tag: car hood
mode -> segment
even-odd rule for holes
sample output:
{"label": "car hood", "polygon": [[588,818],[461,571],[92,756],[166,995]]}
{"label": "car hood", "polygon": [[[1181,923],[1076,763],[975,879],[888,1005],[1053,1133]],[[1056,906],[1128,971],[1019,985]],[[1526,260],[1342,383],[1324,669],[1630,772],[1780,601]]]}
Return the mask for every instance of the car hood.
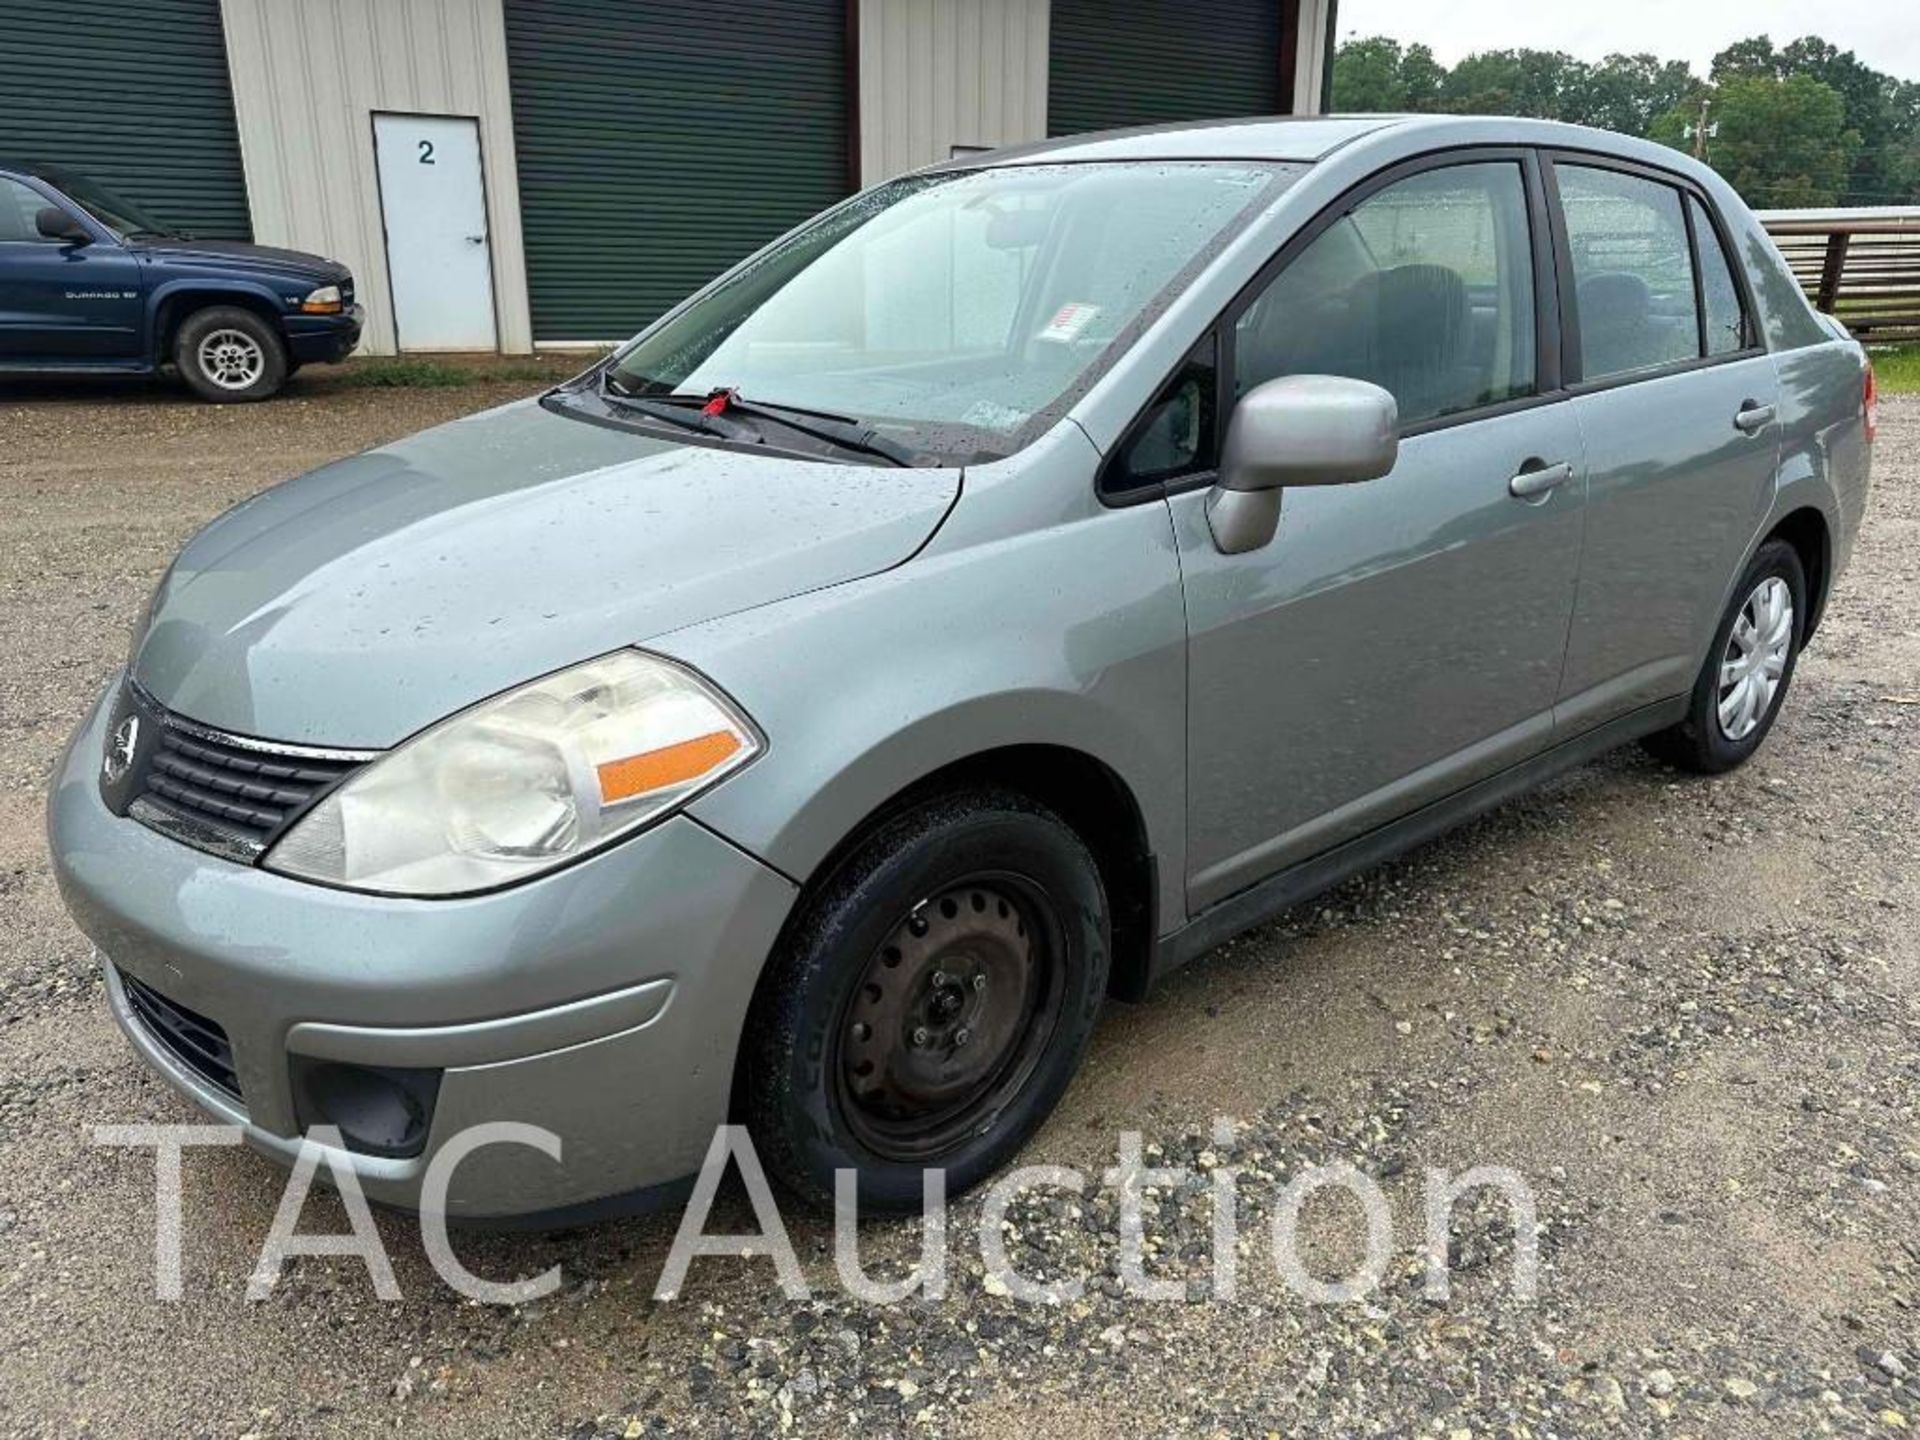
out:
{"label": "car hood", "polygon": [[241,271],[303,279],[318,285],[343,283],[351,277],[346,265],[314,254],[234,241],[165,239],[133,242],[131,248],[147,259],[176,266],[201,266],[226,273]]}
{"label": "car hood", "polygon": [[923,546],[958,497],[957,469],[877,468],[690,445],[559,416],[528,400],[450,424],[328,466],[260,494],[217,519],[189,543],[162,584],[133,668],[138,682],[176,714],[246,736],[338,747],[386,748],[464,706],[558,668],[699,622],[894,567]]}

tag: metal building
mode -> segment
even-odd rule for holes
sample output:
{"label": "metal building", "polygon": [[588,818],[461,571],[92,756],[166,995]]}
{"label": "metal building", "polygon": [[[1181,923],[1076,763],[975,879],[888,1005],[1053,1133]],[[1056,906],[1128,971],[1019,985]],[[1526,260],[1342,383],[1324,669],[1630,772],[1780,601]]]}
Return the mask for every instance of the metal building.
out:
{"label": "metal building", "polygon": [[782,230],[852,191],[955,152],[1119,125],[1215,115],[1313,113],[1321,109],[1333,0],[898,0],[96,0],[77,11],[54,0],[0,0],[0,156],[81,169],[191,232],[317,251],[352,265],[369,316],[364,351],[505,350],[617,339]]}

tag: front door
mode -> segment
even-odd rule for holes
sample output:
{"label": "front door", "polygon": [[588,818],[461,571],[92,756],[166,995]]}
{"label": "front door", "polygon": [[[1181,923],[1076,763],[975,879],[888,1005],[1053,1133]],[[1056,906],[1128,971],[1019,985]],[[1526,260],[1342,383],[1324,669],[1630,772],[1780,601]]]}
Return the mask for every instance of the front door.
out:
{"label": "front door", "polygon": [[140,355],[142,310],[140,265],[126,250],[106,240],[80,246],[42,237],[37,230],[37,215],[53,202],[25,183],[0,175],[0,364],[77,364],[135,361]]}
{"label": "front door", "polygon": [[1510,155],[1431,167],[1386,184],[1323,229],[1221,332],[1230,340],[1233,397],[1278,374],[1334,373],[1372,381],[1396,395],[1403,435],[1396,469],[1369,483],[1288,490],[1274,540],[1252,553],[1223,555],[1211,541],[1202,489],[1172,499],[1189,613],[1189,905],[1194,911],[1548,746],[1580,559],[1585,460],[1571,405],[1549,398],[1554,373],[1537,363],[1551,330],[1538,322],[1553,295],[1530,160]]}
{"label": "front door", "polygon": [[397,347],[403,351],[491,350],[497,348],[490,245],[477,119],[382,113],[373,117]]}

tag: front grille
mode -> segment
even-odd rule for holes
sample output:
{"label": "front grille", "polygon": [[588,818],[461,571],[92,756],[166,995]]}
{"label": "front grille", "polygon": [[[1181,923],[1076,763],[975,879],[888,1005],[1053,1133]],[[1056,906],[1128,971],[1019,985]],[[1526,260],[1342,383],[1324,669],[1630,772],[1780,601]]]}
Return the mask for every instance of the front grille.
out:
{"label": "front grille", "polygon": [[193,1072],[237,1100],[242,1097],[228,1036],[219,1024],[172,1001],[124,971],[119,974],[130,1008],[158,1043]]}
{"label": "front grille", "polygon": [[125,813],[172,838],[241,863],[253,863],[313,804],[372,757],[371,752],[336,751],[262,741],[212,730],[170,713],[137,687],[130,687],[129,701],[149,730],[137,746],[129,776],[111,784],[125,795]]}

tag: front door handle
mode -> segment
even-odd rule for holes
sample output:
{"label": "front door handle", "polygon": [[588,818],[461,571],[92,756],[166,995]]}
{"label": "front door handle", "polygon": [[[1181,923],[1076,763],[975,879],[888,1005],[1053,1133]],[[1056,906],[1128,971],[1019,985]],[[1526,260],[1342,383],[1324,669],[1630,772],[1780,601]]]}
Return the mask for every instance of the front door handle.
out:
{"label": "front door handle", "polygon": [[1761,404],[1749,401],[1743,404],[1734,418],[1734,426],[1745,434],[1754,434],[1772,421],[1775,416],[1775,406],[1768,404]]}
{"label": "front door handle", "polygon": [[1516,498],[1533,499],[1541,497],[1573,478],[1574,470],[1570,462],[1561,462],[1554,464],[1533,464],[1511,477],[1508,483],[1509,494]]}

